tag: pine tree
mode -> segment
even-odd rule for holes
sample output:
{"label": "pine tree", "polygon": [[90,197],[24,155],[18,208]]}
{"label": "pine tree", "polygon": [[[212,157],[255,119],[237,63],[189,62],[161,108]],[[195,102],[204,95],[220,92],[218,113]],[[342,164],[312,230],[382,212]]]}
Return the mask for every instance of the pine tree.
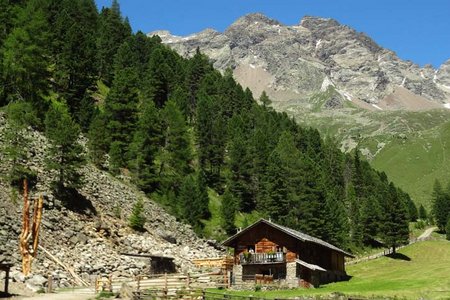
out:
{"label": "pine tree", "polygon": [[105,112],[108,123],[107,126],[108,132],[108,136],[111,142],[110,153],[110,170],[116,174],[120,169],[127,166],[129,146],[131,143],[136,124],[138,99],[137,79],[137,75],[134,69],[130,68],[126,68],[121,70],[116,74],[110,91],[105,101]]}
{"label": "pine tree", "polygon": [[222,223],[222,227],[228,235],[230,235],[234,233],[236,228],[235,227],[235,218],[236,206],[236,202],[229,190],[227,189],[223,195],[222,198],[221,209]]}
{"label": "pine tree", "polygon": [[427,220],[428,216],[427,212],[423,205],[421,204],[419,208],[419,219],[423,220]]}
{"label": "pine tree", "polygon": [[89,104],[81,102],[88,89],[94,86],[96,79],[97,72],[95,55],[97,51],[96,47],[97,19],[98,15],[95,4],[93,0],[63,0],[57,2],[57,7],[56,14],[52,23],[52,36],[54,67],[53,77],[59,94],[65,98],[67,102],[72,115],[77,115],[84,109],[81,104]]}
{"label": "pine tree", "polygon": [[239,204],[239,208],[245,212],[249,212],[256,208],[255,198],[253,193],[251,172],[252,170],[252,159],[247,142],[248,140],[244,131],[245,122],[240,115],[236,115],[230,120],[229,125],[230,129],[228,150],[230,174],[229,183],[229,190],[232,194]]}
{"label": "pine tree", "polygon": [[390,183],[388,189],[389,194],[387,201],[387,209],[383,218],[383,237],[384,241],[388,246],[393,248],[394,254],[397,246],[407,243],[409,238],[409,227],[407,210],[406,205],[398,195],[398,191],[392,183]]}
{"label": "pine tree", "polygon": [[12,102],[8,104],[6,108],[7,122],[4,127],[3,135],[4,139],[4,143],[2,148],[3,158],[11,164],[7,176],[8,181],[13,185],[20,188],[24,178],[27,178],[29,183],[36,175],[29,168],[26,163],[27,159],[27,153],[30,141],[26,134],[27,127],[37,123],[37,118],[33,109],[30,103],[22,101],[18,102]]}
{"label": "pine tree", "polygon": [[129,226],[133,229],[137,231],[145,231],[144,227],[146,220],[145,216],[143,215],[144,211],[144,203],[142,199],[143,198],[139,198],[133,206],[132,212],[129,218]]}
{"label": "pine tree", "polygon": [[156,108],[152,100],[148,99],[144,99],[138,121],[136,130],[134,134],[132,143],[130,147],[130,160],[129,164],[134,175],[135,176],[137,185],[144,191],[148,193],[156,190],[158,186],[158,174],[155,162],[156,156],[163,140],[162,133],[162,126],[158,110]]}
{"label": "pine tree", "polygon": [[54,172],[54,182],[55,186],[58,190],[65,187],[74,188],[78,187],[82,181],[82,177],[80,173],[80,168],[85,162],[82,148],[78,141],[80,131],[79,127],[73,120],[70,115],[66,104],[62,102],[58,102],[54,101],[46,115],[45,121],[46,135],[50,142],[48,157],[46,163],[47,169]]}
{"label": "pine tree", "polygon": [[381,221],[381,210],[379,206],[378,201],[373,197],[363,199],[361,208],[360,213],[360,224],[362,231],[362,238],[364,244],[369,245],[374,241],[375,241],[377,236],[380,231]]}
{"label": "pine tree", "polygon": [[117,0],[113,0],[111,8],[103,8],[99,16],[97,36],[97,65],[100,78],[108,84],[112,83],[114,76],[114,69],[113,65],[115,56],[119,47],[131,34],[131,28],[127,20],[122,17],[119,5]]}
{"label": "pine tree", "polygon": [[27,1],[26,6],[18,13],[17,24],[8,36],[4,42],[2,54],[2,68],[4,81],[3,84],[3,95],[5,95],[7,101],[18,100],[28,101],[32,103],[37,110],[41,113],[45,111],[46,105],[42,98],[49,92],[48,70],[49,64],[49,52],[48,48],[49,36],[48,24],[43,11],[38,0]]}
{"label": "pine tree", "polygon": [[165,181],[165,186],[173,188],[176,190],[181,184],[182,178],[192,172],[191,162],[193,157],[190,141],[190,137],[184,117],[178,108],[175,102],[171,100],[167,102],[162,112],[164,127],[164,137],[163,146],[161,150],[159,171],[160,181]]}
{"label": "pine tree", "polygon": [[432,201],[433,207],[433,213],[435,220],[436,224],[441,232],[445,232],[445,227],[450,214],[450,184],[447,191],[444,191],[439,181],[437,179],[434,184],[433,193],[433,197]]}
{"label": "pine tree", "polygon": [[268,109],[272,103],[271,99],[268,96],[264,90],[260,96],[259,101],[262,105],[264,108]]}
{"label": "pine tree", "polygon": [[88,140],[89,158],[93,164],[100,168],[104,168],[104,166],[109,148],[108,134],[107,127],[107,121],[106,117],[104,113],[100,111],[96,111],[90,124],[88,134]]}

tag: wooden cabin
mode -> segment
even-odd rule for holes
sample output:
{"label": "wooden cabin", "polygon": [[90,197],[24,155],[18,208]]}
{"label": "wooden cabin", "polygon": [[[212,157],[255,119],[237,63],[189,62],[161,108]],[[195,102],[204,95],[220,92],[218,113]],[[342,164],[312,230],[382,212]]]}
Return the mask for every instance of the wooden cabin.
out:
{"label": "wooden cabin", "polygon": [[352,255],[322,240],[303,233],[277,224],[267,220],[261,219],[224,241],[223,245],[234,249],[234,256],[233,277],[236,284],[243,282],[262,282],[260,283],[282,282],[291,287],[298,286],[309,287],[331,282],[349,279],[345,271],[345,257],[353,257]]}

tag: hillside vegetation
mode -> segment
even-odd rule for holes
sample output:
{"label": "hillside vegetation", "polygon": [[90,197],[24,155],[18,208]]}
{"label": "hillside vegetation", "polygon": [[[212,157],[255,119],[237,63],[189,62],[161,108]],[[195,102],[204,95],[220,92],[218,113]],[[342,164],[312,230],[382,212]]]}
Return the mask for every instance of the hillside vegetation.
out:
{"label": "hillside vegetation", "polygon": [[[31,154],[25,151],[27,132],[34,130],[44,133],[50,144],[46,153],[45,168],[51,178],[50,193],[66,196],[68,207],[79,205],[73,196],[83,187],[82,166],[92,165],[132,184],[165,207],[180,220],[191,225],[199,235],[212,235],[222,238],[235,232],[236,225],[245,225],[257,216],[265,217],[347,249],[352,249],[370,245],[379,240],[393,247],[408,241],[408,221],[417,219],[417,211],[408,194],[393,184],[384,173],[374,170],[358,151],[351,154],[342,153],[334,140],[322,138],[318,131],[306,124],[302,127],[292,118],[271,108],[271,101],[264,92],[258,98],[234,80],[231,69],[222,73],[214,69],[208,57],[197,50],[191,58],[184,58],[163,44],[158,36],[149,37],[140,32],[132,33],[127,19],[122,16],[117,1],[98,12],[92,0],[31,0],[17,3],[7,2],[6,7],[10,13],[1,16],[2,25],[0,54],[3,58],[0,99],[7,116],[4,153],[1,158],[10,166],[4,181],[14,189],[22,179],[40,182],[35,169],[28,164]],[[130,226],[136,229],[143,229],[139,212],[145,203],[137,202]]]}
{"label": "hillside vegetation", "polygon": [[308,124],[317,128],[323,135],[334,137],[344,151],[353,151],[359,144],[359,149],[363,154],[377,170],[385,172],[396,184],[409,193],[414,202],[418,205],[423,204],[427,209],[431,208],[431,198],[433,183],[437,179],[445,183],[450,173],[450,167],[446,161],[450,154],[449,118],[450,112],[444,109],[424,111],[369,111],[357,108],[349,101],[345,100],[343,109],[327,109],[322,106],[329,98],[337,95],[327,93],[317,94],[312,100],[320,101],[312,109],[294,105],[283,108],[296,118],[302,124]]}

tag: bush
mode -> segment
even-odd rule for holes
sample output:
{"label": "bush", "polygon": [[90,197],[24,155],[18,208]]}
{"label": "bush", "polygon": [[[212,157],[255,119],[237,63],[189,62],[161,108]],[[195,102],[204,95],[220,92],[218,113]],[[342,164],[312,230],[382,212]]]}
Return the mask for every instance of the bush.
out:
{"label": "bush", "polygon": [[129,226],[133,229],[139,231],[144,231],[144,225],[146,221],[146,220],[143,214],[144,206],[143,200],[142,199],[138,199],[138,200],[133,207],[132,213],[129,218]]}

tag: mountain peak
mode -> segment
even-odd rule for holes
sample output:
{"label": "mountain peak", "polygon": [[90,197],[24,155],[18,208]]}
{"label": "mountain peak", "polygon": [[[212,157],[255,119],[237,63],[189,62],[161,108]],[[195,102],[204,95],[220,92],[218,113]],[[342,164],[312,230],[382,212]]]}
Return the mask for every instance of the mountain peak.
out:
{"label": "mountain peak", "polygon": [[310,29],[316,26],[327,27],[334,27],[342,25],[337,21],[333,19],[329,18],[325,18],[312,16],[304,16],[301,20],[300,22],[300,26]]}
{"label": "mountain peak", "polygon": [[236,20],[230,27],[236,27],[247,26],[255,24],[279,25],[281,25],[282,24],[278,21],[270,18],[261,13],[251,13],[246,15],[245,15]]}

